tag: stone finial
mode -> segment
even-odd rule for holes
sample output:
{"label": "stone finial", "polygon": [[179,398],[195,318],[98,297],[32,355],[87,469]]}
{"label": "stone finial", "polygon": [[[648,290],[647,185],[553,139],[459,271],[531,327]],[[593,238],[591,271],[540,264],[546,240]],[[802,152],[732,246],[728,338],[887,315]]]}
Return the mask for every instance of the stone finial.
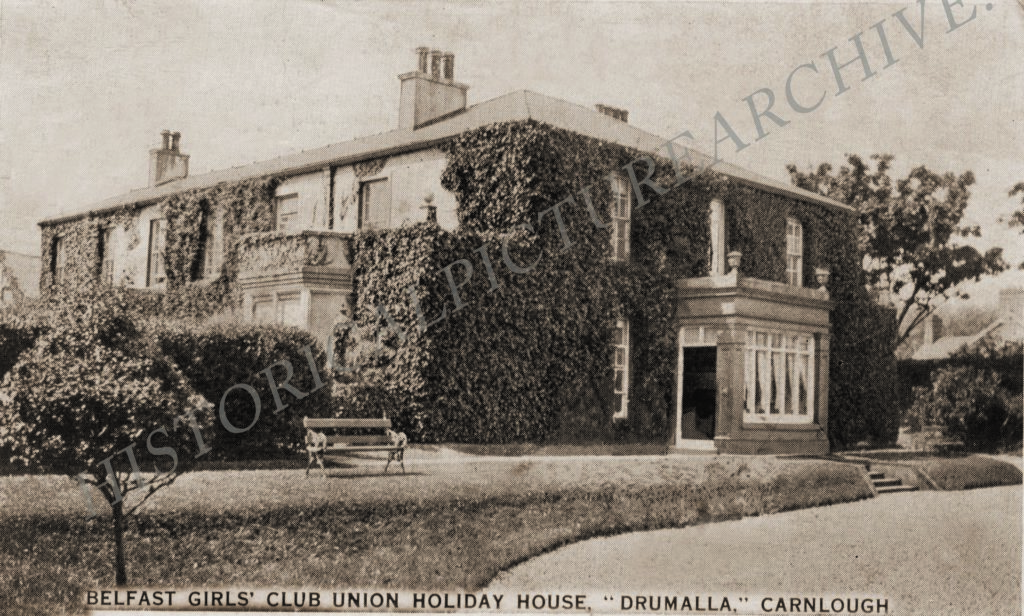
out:
{"label": "stone finial", "polygon": [[424,203],[420,208],[426,210],[426,222],[430,223],[437,224],[437,207],[433,204],[434,198],[433,193],[428,193],[424,198]]}
{"label": "stone finial", "polygon": [[727,262],[730,269],[730,273],[734,271],[738,272],[741,264],[742,256],[742,252],[738,251],[730,251],[726,256]]}
{"label": "stone finial", "polygon": [[827,290],[827,286],[829,282],[830,276],[830,270],[827,268],[816,267],[815,270],[815,278],[821,289]]}

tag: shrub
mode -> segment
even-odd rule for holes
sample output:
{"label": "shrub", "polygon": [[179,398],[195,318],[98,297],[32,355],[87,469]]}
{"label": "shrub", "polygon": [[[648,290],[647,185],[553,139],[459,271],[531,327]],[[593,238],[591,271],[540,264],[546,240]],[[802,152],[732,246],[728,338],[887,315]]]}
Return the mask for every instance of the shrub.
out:
{"label": "shrub", "polygon": [[0,381],[17,362],[20,355],[31,348],[39,337],[48,330],[43,321],[33,312],[16,311],[12,309],[0,310]]}
{"label": "shrub", "polygon": [[[112,508],[114,520],[116,582],[120,585],[126,583],[122,517],[133,512],[156,490],[171,484],[195,457],[164,446],[169,441],[191,443],[188,425],[175,419],[182,414],[195,413],[206,406],[206,402],[192,390],[176,367],[142,336],[126,306],[123,293],[85,286],[52,308],[50,330],[25,352],[8,374],[0,394],[0,444],[14,453],[14,461],[45,472],[57,472],[79,480],[92,510],[91,494],[85,485],[97,487]],[[139,468],[157,470],[144,484],[140,474],[128,481],[136,462]],[[142,499],[125,510],[125,496],[133,491],[144,491]],[[172,460],[155,463],[155,456],[170,456]]]}
{"label": "shrub", "polygon": [[[260,398],[260,414],[252,428],[239,434],[229,433],[220,420],[215,420],[217,427],[208,440],[212,449],[211,459],[252,459],[281,456],[295,452],[303,441],[302,416],[330,416],[330,395],[327,388],[318,389],[317,377],[311,372],[304,348],[308,346],[323,383],[327,382],[323,352],[309,332],[297,328],[273,325],[223,324],[199,325],[183,322],[165,323],[154,325],[152,334],[161,350],[178,364],[193,387],[219,410],[223,395],[236,384],[252,386]],[[254,400],[244,389],[236,388],[224,401],[225,418],[236,428],[243,429],[254,421]],[[278,393],[285,408],[279,412],[265,371],[272,366],[273,377],[280,387]],[[304,395],[299,400],[283,386],[288,371],[282,362],[288,362],[294,375],[286,382]]]}
{"label": "shrub", "polygon": [[919,429],[928,425],[941,426],[944,436],[961,440],[967,449],[973,451],[992,451],[1020,441],[1022,427],[1021,409],[1012,406],[1009,395],[1000,385],[1000,378],[995,372],[967,366],[946,366],[933,373],[931,388],[915,388],[916,400],[908,412],[907,422],[911,427]]}

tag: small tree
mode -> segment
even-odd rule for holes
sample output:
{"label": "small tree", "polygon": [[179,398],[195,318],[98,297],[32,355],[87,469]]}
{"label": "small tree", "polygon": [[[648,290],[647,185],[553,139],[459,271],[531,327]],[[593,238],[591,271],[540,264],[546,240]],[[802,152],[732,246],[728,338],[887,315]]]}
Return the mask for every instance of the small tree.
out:
{"label": "small tree", "polygon": [[[175,365],[154,350],[139,332],[127,309],[126,297],[121,293],[86,287],[52,306],[51,328],[22,356],[6,377],[0,393],[0,442],[16,454],[11,462],[21,462],[42,471],[63,474],[78,481],[93,516],[91,485],[99,490],[112,508],[115,545],[115,575],[118,586],[127,583],[123,542],[123,518],[134,513],[156,491],[173,483],[194,459],[194,455],[179,455],[173,444],[196,440],[200,454],[205,453],[196,413],[209,404],[193,392]],[[134,502],[126,508],[126,496],[136,491]]]}
{"label": "small tree", "polygon": [[893,156],[877,154],[870,157],[876,162],[874,170],[857,155],[847,155],[848,165],[835,172],[830,164],[822,164],[814,171],[802,172],[793,165],[786,166],[795,185],[851,205],[857,209],[860,223],[859,242],[865,256],[864,267],[868,285],[888,298],[897,310],[898,346],[949,296],[967,297],[958,287],[960,283],[1000,272],[1006,267],[998,247],[982,253],[970,246],[958,244],[955,237],[980,237],[979,227],[962,225],[962,218],[970,197],[969,187],[976,181],[970,170],[958,176],[951,173],[938,174],[922,166],[915,167],[906,178],[894,180],[888,175]]}
{"label": "small tree", "polygon": [[908,422],[914,429],[936,424],[941,428],[944,436],[961,440],[966,448],[972,451],[993,451],[1019,441],[1021,437],[1021,411],[1012,407],[1007,391],[1000,386],[1000,379],[994,371],[984,370],[969,366],[945,366],[933,372],[931,388],[916,387],[914,391],[916,399],[908,414]]}

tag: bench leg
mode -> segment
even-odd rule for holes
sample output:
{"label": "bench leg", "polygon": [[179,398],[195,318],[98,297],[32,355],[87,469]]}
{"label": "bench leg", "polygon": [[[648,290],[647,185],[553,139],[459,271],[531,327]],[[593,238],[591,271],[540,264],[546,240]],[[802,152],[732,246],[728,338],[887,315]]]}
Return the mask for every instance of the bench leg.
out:
{"label": "bench leg", "polygon": [[396,460],[400,463],[402,469],[402,473],[405,474],[404,463],[404,449],[399,450],[389,451],[389,457],[385,467],[384,473],[386,474],[390,465],[391,461]]}

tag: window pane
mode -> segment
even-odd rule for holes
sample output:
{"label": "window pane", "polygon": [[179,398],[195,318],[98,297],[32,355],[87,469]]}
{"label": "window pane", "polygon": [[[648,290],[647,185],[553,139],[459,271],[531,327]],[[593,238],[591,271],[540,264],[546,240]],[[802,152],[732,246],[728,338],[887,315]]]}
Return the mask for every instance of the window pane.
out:
{"label": "window pane", "polygon": [[792,219],[787,219],[786,248],[787,260],[786,258],[787,281],[790,285],[801,286],[803,249],[803,243],[802,226],[799,221]]}
{"label": "window pane", "polygon": [[298,194],[279,196],[275,200],[276,217],[275,218],[275,230],[280,231],[290,231],[297,230],[298,224]]}
{"label": "window pane", "polygon": [[803,415],[808,414],[808,393],[807,389],[808,377],[807,379],[809,362],[807,355],[799,355],[797,358],[798,398],[797,404],[798,412]]}
{"label": "window pane", "polygon": [[748,414],[754,412],[755,406],[755,363],[753,357],[753,351],[749,348],[750,338],[749,331],[747,336],[748,342],[748,347],[745,351],[744,356],[744,382],[745,410]]}
{"label": "window pane", "polygon": [[374,229],[387,228],[390,222],[391,194],[390,184],[388,179],[365,182],[362,186],[361,205],[361,228]]}
{"label": "window pane", "polygon": [[148,285],[158,284],[164,282],[164,260],[165,222],[163,219],[151,220],[150,227],[150,231],[148,279]]}
{"label": "window pane", "polygon": [[743,406],[747,420],[770,421],[789,423],[806,423],[812,421],[814,413],[814,385],[813,340],[811,336],[789,332],[773,332],[748,329],[745,334],[747,343],[744,353],[744,377]]}
{"label": "window pane", "polygon": [[759,413],[766,413],[769,409],[771,393],[771,363],[768,351],[758,351],[758,373],[759,395]]}
{"label": "window pane", "polygon": [[622,396],[617,396],[613,413],[616,418],[623,418],[627,415],[629,376],[629,326],[628,321],[618,320],[614,334],[614,356],[613,363],[614,369],[613,380],[613,391]]}

